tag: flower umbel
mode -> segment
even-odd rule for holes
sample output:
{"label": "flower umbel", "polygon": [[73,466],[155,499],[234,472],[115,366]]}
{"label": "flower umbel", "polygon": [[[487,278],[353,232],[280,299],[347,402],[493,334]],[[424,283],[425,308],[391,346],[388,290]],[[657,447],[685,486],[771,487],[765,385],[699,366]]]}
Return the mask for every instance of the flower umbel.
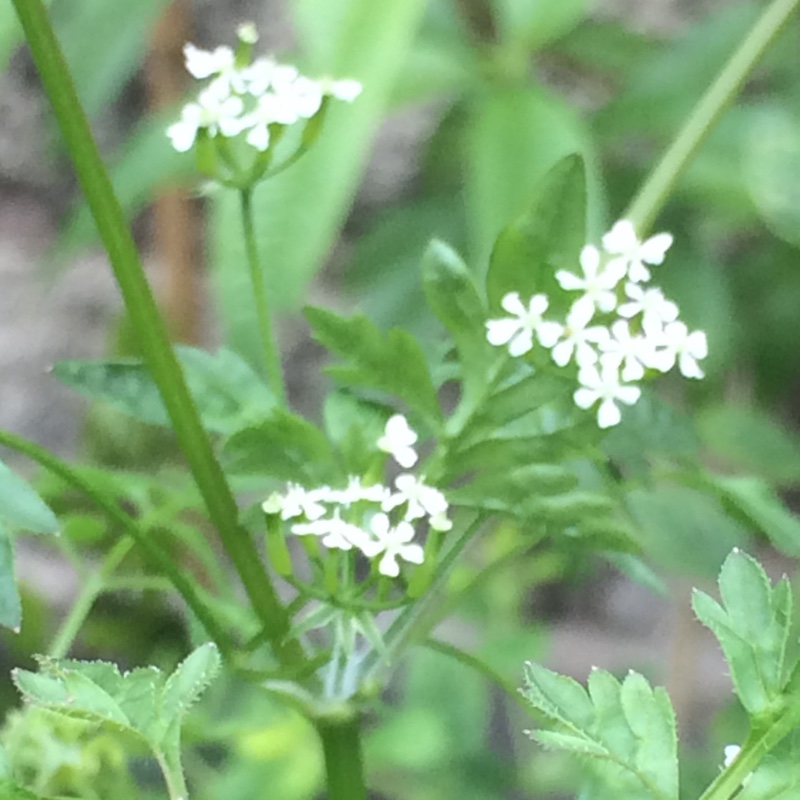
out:
{"label": "flower umbel", "polygon": [[534,334],[544,346],[549,347],[555,343],[561,332],[561,327],[554,323],[545,321],[542,316],[550,304],[545,294],[538,294],[531,297],[527,305],[523,304],[517,291],[505,295],[501,301],[502,308],[509,313],[511,317],[491,320],[487,322],[487,339],[490,344],[497,346],[508,345],[508,353],[513,356],[522,356],[533,348]]}

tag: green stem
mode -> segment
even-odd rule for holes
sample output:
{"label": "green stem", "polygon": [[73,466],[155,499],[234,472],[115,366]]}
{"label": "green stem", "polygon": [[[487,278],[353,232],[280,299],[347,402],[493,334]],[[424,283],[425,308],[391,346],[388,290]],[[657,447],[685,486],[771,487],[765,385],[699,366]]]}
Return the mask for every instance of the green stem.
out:
{"label": "green stem", "polygon": [[79,181],[107,252],[143,355],[168,411],[178,442],[226,551],[238,572],[250,602],[268,632],[272,646],[282,663],[295,663],[305,657],[297,641],[285,641],[289,621],[251,538],[239,523],[237,506],[230,487],[217,460],[168,338],[166,327],[156,305],[130,232],[76,92],[69,69],[41,0],[12,0],[61,130],[62,138],[75,167]]}
{"label": "green stem", "polygon": [[317,719],[315,724],[322,743],[326,774],[327,800],[367,800],[367,793],[364,775],[361,741],[361,716],[354,710],[346,708]]}
{"label": "green stem", "polygon": [[255,235],[251,189],[241,189],[240,194],[240,203],[248,266],[255,302],[258,328],[266,376],[270,387],[278,399],[281,406],[286,406],[286,394],[279,351],[275,341],[271,311],[264,278],[264,273],[259,261],[257,244]]}
{"label": "green stem", "polygon": [[714,82],[699,101],[682,129],[667,150],[623,216],[632,221],[640,235],[647,231],[682,175],[708,137],[722,115],[738,94],[754,67],[787,24],[791,15],[798,7],[800,0],[773,0],[724,67]]}
{"label": "green stem", "polygon": [[135,543],[130,537],[119,541],[112,549],[99,569],[82,583],[82,588],[60,628],[49,650],[49,655],[54,658],[61,658],[65,657],[72,645],[79,631],[89,614],[97,598],[108,586],[108,579],[122,562]]}
{"label": "green stem", "polygon": [[186,785],[182,766],[180,762],[180,753],[179,750],[172,755],[160,752],[155,752],[155,757],[164,778],[170,800],[188,800],[188,790]]}
{"label": "green stem", "polygon": [[114,502],[99,492],[75,470],[45,449],[16,435],[0,430],[0,443],[27,456],[87,496],[142,549],[159,571],[167,577],[199,620],[223,654],[229,654],[232,648],[230,636],[218,622],[212,612],[199,597],[192,582],[187,578],[171,556],[144,531],[139,528],[134,519],[125,512]]}

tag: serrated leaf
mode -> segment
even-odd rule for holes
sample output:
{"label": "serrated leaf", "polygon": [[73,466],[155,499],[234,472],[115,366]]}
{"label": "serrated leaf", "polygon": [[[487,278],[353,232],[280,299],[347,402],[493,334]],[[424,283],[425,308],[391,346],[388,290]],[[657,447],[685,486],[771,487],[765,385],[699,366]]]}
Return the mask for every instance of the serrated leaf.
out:
{"label": "serrated leaf", "polygon": [[405,331],[394,329],[385,334],[365,317],[361,315],[345,318],[323,309],[307,307],[305,314],[314,331],[315,338],[322,344],[345,359],[345,364],[332,367],[329,372],[345,384],[377,389],[399,398],[435,428],[441,423],[441,410],[424,353],[418,342]]}
{"label": "serrated leaf", "polygon": [[269,417],[238,431],[224,443],[222,457],[227,469],[234,473],[270,475],[285,481],[298,482],[304,485],[313,485],[330,481],[336,473],[335,460],[329,443],[323,433],[311,423],[299,416],[277,408]]}
{"label": "serrated leaf", "polygon": [[58,532],[59,526],[58,520],[50,509],[39,497],[31,485],[0,461],[0,521],[5,521],[9,526],[34,533],[51,534]]}
{"label": "serrated leaf", "polygon": [[375,444],[383,434],[386,422],[393,412],[384,405],[359,398],[348,391],[330,391],[325,400],[323,414],[325,429],[330,439],[338,449],[344,471],[349,475],[361,475],[367,472],[375,456]]}
{"label": "serrated leaf", "polygon": [[[214,432],[229,434],[268,411],[276,404],[274,396],[249,365],[233,352],[223,348],[213,355],[202,350],[181,346],[176,349],[190,391],[199,408],[204,425]],[[156,385],[142,361],[137,358],[111,361],[61,361],[54,366],[53,373],[60,381],[92,399],[105,401],[114,407],[144,422],[164,426],[172,425]]]}
{"label": "serrated leaf", "polygon": [[221,666],[221,658],[217,647],[211,642],[197,648],[179,665],[166,681],[161,699],[162,720],[170,721],[183,716],[197,700],[217,675]]}
{"label": "serrated leaf", "polygon": [[760,564],[742,551],[734,550],[726,560],[720,573],[719,581],[723,604],[721,605],[702,592],[695,592],[692,599],[692,607],[699,620],[713,631],[725,654],[737,695],[744,706],[750,713],[756,715],[768,713],[780,699],[787,677],[785,673],[785,657],[791,622],[792,597],[788,581],[784,578],[773,588]]}
{"label": "serrated leaf", "polygon": [[473,278],[464,262],[454,250],[443,242],[435,240],[428,247],[422,262],[423,284],[428,305],[453,338],[459,351],[460,368],[468,391],[481,384],[485,378],[488,365],[495,359],[496,354],[486,340],[485,329],[486,312],[484,304]]}
{"label": "serrated leaf", "polygon": [[594,669],[588,681],[588,692],[576,681],[530,663],[526,667],[526,686],[522,693],[545,720],[543,727],[533,732],[532,736],[547,747],[566,751],[588,759],[605,791],[632,792],[631,796],[656,800],[678,800],[677,741],[674,712],[664,689],[653,689],[641,675],[631,671],[621,685],[609,672]]}

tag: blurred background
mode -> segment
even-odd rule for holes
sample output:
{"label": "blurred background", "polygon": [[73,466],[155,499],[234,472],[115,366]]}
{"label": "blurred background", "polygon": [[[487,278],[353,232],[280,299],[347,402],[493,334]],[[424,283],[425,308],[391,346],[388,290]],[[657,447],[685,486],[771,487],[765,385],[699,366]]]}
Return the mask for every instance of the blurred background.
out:
{"label": "blurred background", "polygon": [[[589,172],[590,234],[596,241],[624,209],[648,171],[766,4],[725,0],[424,0],[174,0],[51,0],[53,19],[176,341],[214,348],[223,343],[255,362],[235,197],[197,191],[191,158],[172,152],[164,131],[192,87],[183,66],[182,45],[234,44],[237,24],[252,19],[261,33],[257,50],[297,64],[310,74],[359,78],[366,88],[356,105],[332,116],[315,152],[257,193],[258,235],[281,316],[280,335],[292,403],[303,413],[318,415],[324,384],[322,350],[311,341],[299,309],[305,303],[362,310],[382,327],[405,326],[435,353],[438,330],[426,311],[417,268],[432,237],[450,242],[481,275],[497,232],[523,208],[546,170],[565,154],[581,152]],[[737,542],[763,558],[773,575],[794,571],[800,528],[793,513],[800,481],[800,53],[796,19],[768,55],[709,140],[655,225],[676,238],[659,280],[690,326],[708,331],[707,381],[689,386],[663,381],[657,402],[624,423],[639,436],[609,436],[607,453],[639,487],[637,500],[648,567],[613,553],[601,558],[555,542],[484,576],[441,636],[486,657],[508,682],[520,684],[524,659],[538,660],[583,681],[592,664],[620,672],[635,668],[668,687],[677,709],[683,745],[685,796],[692,797],[716,772],[724,745],[745,735],[718,652],[689,610],[690,587],[709,587],[725,553]],[[137,354],[116,291],[8,1],[0,2],[0,425],[68,456],[115,468],[155,467],[171,457],[169,443],[104,406],[89,405],[47,373],[58,359]],[[532,723],[498,691],[436,652],[422,650],[400,670],[366,744],[370,774],[385,798],[555,798],[575,796],[577,777],[559,758],[539,751],[522,733]],[[290,712],[243,695],[248,721],[199,753],[191,767],[202,797],[248,798],[269,780],[280,800],[315,796],[321,771],[312,730]],[[183,627],[161,600],[143,605],[119,642],[126,597],[111,596],[99,606],[79,644],[80,655],[140,663],[184,647]],[[77,586],[73,571],[44,548],[19,542],[17,569],[26,586],[26,624],[21,636],[1,635],[8,663],[19,663],[47,642]],[[662,480],[674,465],[697,456],[722,476],[749,480],[750,494],[704,494]],[[476,556],[478,564],[501,559],[514,532],[501,532]],[[232,717],[221,701],[202,712]],[[0,699],[14,703],[8,685]]]}

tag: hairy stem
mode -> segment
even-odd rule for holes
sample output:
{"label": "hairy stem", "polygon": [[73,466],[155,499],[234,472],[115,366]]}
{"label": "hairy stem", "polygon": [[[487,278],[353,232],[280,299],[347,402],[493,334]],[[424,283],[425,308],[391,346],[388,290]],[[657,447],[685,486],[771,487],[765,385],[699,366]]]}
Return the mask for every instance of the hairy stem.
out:
{"label": "hairy stem", "polygon": [[258,329],[264,363],[265,373],[270,387],[282,407],[286,405],[286,393],[279,351],[275,339],[271,309],[264,278],[264,273],[259,261],[254,225],[251,189],[242,189],[240,193],[240,203],[249,274],[256,308]]}
{"label": "hairy stem", "polygon": [[792,14],[800,4],[800,0],[773,0],[736,50],[713,83],[699,101],[683,127],[651,173],[623,216],[632,221],[641,236],[648,230],[677,183],[725,111],[734,100],[755,66],[788,22]]}
{"label": "hairy stem", "polygon": [[164,322],[158,310],[130,232],[79,100],[67,65],[42,0],[12,0],[59,125],[64,143],[76,170],[79,181],[105,247],[142,353],[165,404],[180,447],[223,544],[241,579],[251,605],[261,620],[275,651],[282,663],[296,664],[305,658],[297,641],[285,641],[289,621],[251,538],[239,523],[238,510],[232,491],[218,462],[169,340]]}

